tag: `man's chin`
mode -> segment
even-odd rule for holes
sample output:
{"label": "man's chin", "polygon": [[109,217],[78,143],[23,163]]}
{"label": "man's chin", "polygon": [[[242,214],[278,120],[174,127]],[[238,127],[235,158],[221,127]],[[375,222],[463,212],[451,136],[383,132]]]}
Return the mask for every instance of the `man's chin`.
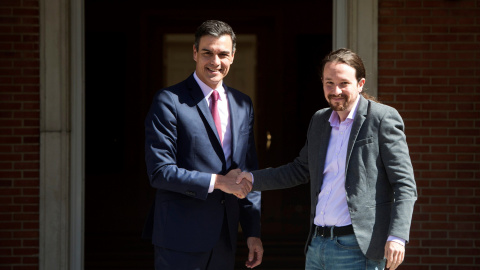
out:
{"label": "man's chin", "polygon": [[211,85],[215,85],[217,86],[222,82],[222,78],[209,78],[208,82],[210,86]]}
{"label": "man's chin", "polygon": [[332,104],[330,104],[331,109],[335,111],[343,111],[347,108],[345,106],[337,104],[336,105]]}

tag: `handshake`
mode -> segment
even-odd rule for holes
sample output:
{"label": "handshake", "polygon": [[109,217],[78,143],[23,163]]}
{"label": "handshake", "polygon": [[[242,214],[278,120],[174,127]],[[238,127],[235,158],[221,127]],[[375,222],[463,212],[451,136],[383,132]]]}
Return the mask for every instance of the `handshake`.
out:
{"label": "handshake", "polygon": [[235,169],[228,172],[226,176],[220,175],[216,175],[215,184],[214,188],[219,189],[227,193],[232,194],[241,199],[245,198],[252,189],[252,175],[248,172],[243,172],[239,169]]}

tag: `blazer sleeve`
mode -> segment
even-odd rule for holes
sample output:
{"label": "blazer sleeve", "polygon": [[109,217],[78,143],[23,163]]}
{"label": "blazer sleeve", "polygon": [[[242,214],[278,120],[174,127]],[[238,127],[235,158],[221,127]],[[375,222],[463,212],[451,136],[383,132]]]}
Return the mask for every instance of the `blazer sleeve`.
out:
{"label": "blazer sleeve", "polygon": [[310,179],[307,154],[308,148],[306,143],[300,152],[299,156],[292,162],[275,168],[268,168],[252,172],[254,179],[253,190],[262,190],[260,191],[270,190],[285,189],[308,183]]}
{"label": "blazer sleeve", "polygon": [[184,169],[177,166],[177,149],[177,113],[176,100],[170,91],[158,91],[154,98],[145,121],[145,156],[148,176],[151,186],[157,189],[161,189],[180,193],[192,197],[205,200],[208,194],[208,189],[210,182],[211,174],[197,171]]}
{"label": "blazer sleeve", "polygon": [[392,109],[387,112],[380,124],[379,136],[380,154],[383,163],[390,183],[394,192],[394,199],[389,228],[389,235],[395,236],[404,239],[408,242],[410,229],[414,206],[417,197],[417,193],[413,169],[406,140],[403,121],[398,112]]}
{"label": "blazer sleeve", "polygon": [[[261,237],[261,191],[251,191],[245,199],[239,199],[240,215],[240,223],[245,237]],[[258,161],[257,157],[255,141],[254,136],[254,118],[253,105],[250,101],[249,128],[249,134],[247,150],[245,164],[245,171],[252,171],[258,169]]]}
{"label": "blazer sleeve", "polygon": [[308,152],[309,146],[309,134],[313,132],[312,128],[315,116],[312,116],[307,133],[307,138],[305,144],[296,158],[292,162],[275,168],[268,168],[251,172],[254,178],[253,190],[259,190],[263,191],[268,190],[284,189],[308,183],[310,179],[309,160]]}

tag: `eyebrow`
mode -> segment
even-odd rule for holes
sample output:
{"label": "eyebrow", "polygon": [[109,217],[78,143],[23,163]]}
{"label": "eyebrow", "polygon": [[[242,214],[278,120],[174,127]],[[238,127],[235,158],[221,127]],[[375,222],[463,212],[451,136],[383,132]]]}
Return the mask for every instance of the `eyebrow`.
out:
{"label": "eyebrow", "polygon": [[[203,48],[202,50],[201,48],[201,51],[208,52],[213,52],[211,50]],[[224,50],[226,51],[222,51],[219,53],[223,53],[230,54],[230,51],[228,50]]]}

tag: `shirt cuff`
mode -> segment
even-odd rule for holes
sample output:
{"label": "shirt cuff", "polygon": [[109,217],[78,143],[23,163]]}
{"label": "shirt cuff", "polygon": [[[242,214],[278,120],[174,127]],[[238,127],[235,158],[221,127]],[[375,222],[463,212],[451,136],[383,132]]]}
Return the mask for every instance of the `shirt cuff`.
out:
{"label": "shirt cuff", "polygon": [[214,191],[215,181],[215,176],[217,175],[213,174],[212,173],[210,183],[208,191],[208,193],[212,193]]}
{"label": "shirt cuff", "polygon": [[390,241],[392,241],[400,244],[404,246],[405,246],[405,242],[406,242],[405,240],[394,236],[389,236],[387,240],[387,242]]}
{"label": "shirt cuff", "polygon": [[252,186],[254,182],[254,177],[252,173],[250,172],[252,179]]}

